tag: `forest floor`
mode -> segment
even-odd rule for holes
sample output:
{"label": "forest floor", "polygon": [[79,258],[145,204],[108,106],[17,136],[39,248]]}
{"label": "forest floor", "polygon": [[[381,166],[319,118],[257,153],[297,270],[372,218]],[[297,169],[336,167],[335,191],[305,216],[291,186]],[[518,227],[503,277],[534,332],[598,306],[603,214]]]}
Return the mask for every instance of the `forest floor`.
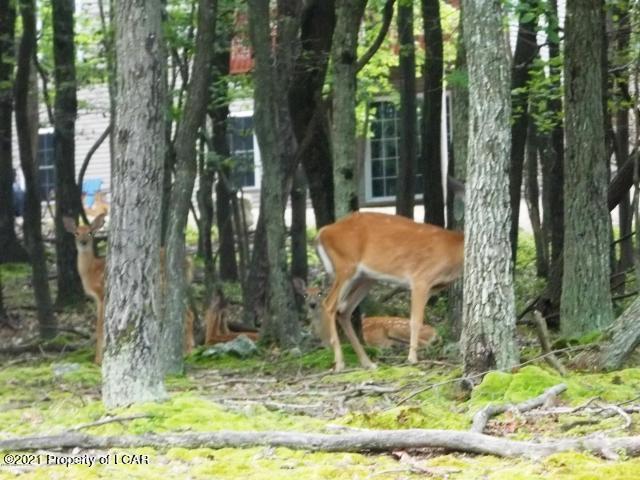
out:
{"label": "forest floor", "polygon": [[[0,356],[0,439],[75,431],[95,435],[207,432],[223,430],[312,432],[337,434],[365,429],[407,429],[412,428],[470,430],[474,414],[489,403],[517,403],[541,394],[551,386],[566,382],[568,389],[557,397],[556,403],[523,413],[509,411],[490,420],[484,433],[516,440],[539,440],[579,437],[599,431],[608,436],[640,435],[640,367],[639,357],[632,358],[624,370],[603,374],[573,371],[563,378],[537,357],[541,354],[533,333],[521,326],[519,336],[522,366],[510,372],[490,372],[471,393],[461,389],[459,356],[453,345],[439,346],[422,353],[423,360],[416,366],[405,365],[406,351],[395,352],[368,350],[380,367],[373,372],[357,368],[354,353],[346,346],[347,372],[331,373],[333,358],[331,351],[303,348],[301,355],[262,349],[253,357],[211,356],[206,348],[197,348],[186,360],[186,374],[166,379],[169,400],[106,411],[101,401],[101,371],[93,362],[92,325],[95,313],[93,304],[87,303],[79,308],[58,313],[61,335],[53,342],[59,352],[32,350]],[[624,480],[640,478],[640,458],[630,458],[616,451],[606,459],[584,453],[566,452],[538,459],[494,457],[431,449],[389,451],[385,453],[325,453],[271,447],[207,449],[188,449],[169,446],[165,448],[112,449],[101,451],[78,448],[64,451],[0,452],[0,464],[19,457],[30,465],[0,465],[0,479],[180,478],[251,479],[392,479],[433,478],[462,479],[591,479]],[[27,268],[3,265],[4,296],[11,318],[0,326],[0,349],[37,340],[37,326]],[[400,314],[409,302],[401,294],[381,305],[375,302],[382,297],[375,292],[364,310],[384,314]],[[444,334],[443,306],[439,302],[429,307],[429,321]],[[519,299],[529,299],[533,275],[529,275],[529,287],[521,281]],[[561,359],[569,365],[573,351],[563,351]],[[73,460],[86,462],[78,465],[53,464]]]}

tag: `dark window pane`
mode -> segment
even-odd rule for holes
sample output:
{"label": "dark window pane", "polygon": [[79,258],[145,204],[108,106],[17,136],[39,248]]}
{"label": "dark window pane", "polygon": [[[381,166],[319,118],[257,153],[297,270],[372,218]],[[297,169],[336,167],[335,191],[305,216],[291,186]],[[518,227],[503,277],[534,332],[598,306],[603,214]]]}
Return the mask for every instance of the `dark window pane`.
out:
{"label": "dark window pane", "polygon": [[384,181],[381,179],[376,179],[372,180],[372,193],[373,197],[380,197],[384,196]]}
{"label": "dark window pane", "polygon": [[385,177],[395,177],[397,174],[397,159],[395,158],[387,158],[385,161],[385,171],[384,173]]}
{"label": "dark window pane", "polygon": [[374,178],[378,178],[383,176],[383,161],[381,160],[372,160],[372,177]]}
{"label": "dark window pane", "polygon": [[373,139],[371,141],[371,158],[373,159],[377,159],[381,157],[381,143],[379,140]]}
{"label": "dark window pane", "polygon": [[396,179],[394,178],[390,178],[385,181],[386,191],[386,195],[388,196],[392,196],[396,195]]}

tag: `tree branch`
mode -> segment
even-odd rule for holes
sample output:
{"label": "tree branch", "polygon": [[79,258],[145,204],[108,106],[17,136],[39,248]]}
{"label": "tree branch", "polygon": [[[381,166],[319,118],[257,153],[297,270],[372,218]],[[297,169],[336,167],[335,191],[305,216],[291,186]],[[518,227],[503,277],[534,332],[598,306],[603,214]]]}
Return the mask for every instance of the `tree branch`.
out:
{"label": "tree branch", "polygon": [[366,65],[379,49],[383,42],[388,32],[393,16],[395,0],[387,0],[384,7],[383,16],[383,22],[376,38],[369,48],[357,62],[356,65],[356,73],[360,71]]}

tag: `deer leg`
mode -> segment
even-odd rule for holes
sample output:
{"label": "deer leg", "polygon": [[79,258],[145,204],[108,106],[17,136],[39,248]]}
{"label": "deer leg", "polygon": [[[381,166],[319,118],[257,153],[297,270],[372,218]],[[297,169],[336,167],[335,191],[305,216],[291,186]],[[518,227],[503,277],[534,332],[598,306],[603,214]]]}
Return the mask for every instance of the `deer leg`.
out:
{"label": "deer leg", "polygon": [[353,288],[345,301],[345,308],[338,311],[338,320],[342,328],[350,342],[355,352],[362,367],[369,369],[376,369],[376,364],[371,361],[361,344],[353,328],[351,320],[352,313],[367,294],[374,282],[368,279],[364,279],[356,282]]}
{"label": "deer leg", "polygon": [[413,284],[411,291],[411,307],[410,330],[410,345],[408,359],[408,363],[418,363],[417,352],[420,329],[423,323],[424,309],[429,296],[429,287],[425,285]]}
{"label": "deer leg", "polygon": [[344,360],[336,326],[336,316],[338,312],[338,306],[341,302],[340,298],[346,295],[349,288],[348,281],[349,276],[336,272],[336,276],[333,284],[327,296],[323,302],[323,321],[325,325],[325,330],[329,336],[329,341],[332,347],[334,353],[335,371],[340,371],[344,369]]}

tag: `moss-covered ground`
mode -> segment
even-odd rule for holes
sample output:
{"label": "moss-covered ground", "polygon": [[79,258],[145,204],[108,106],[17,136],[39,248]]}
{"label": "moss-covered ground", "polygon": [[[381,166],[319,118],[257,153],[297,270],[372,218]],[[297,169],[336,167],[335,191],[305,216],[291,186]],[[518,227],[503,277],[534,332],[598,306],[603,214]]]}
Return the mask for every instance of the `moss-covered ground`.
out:
{"label": "moss-covered ground", "polygon": [[[302,356],[270,355],[244,360],[229,357],[210,359],[196,353],[188,359],[186,375],[167,379],[170,401],[138,405],[107,412],[100,400],[100,369],[91,363],[90,350],[24,361],[9,361],[0,366],[0,438],[58,433],[76,427],[89,434],[104,435],[228,430],[282,430],[335,433],[350,428],[398,429],[413,428],[469,429],[474,412],[490,402],[517,402],[536,396],[552,385],[566,381],[568,390],[558,398],[559,405],[578,406],[592,399],[613,404],[635,401],[640,393],[640,369],[630,368],[609,374],[571,374],[565,378],[536,362],[511,373],[492,372],[468,395],[458,386],[459,369],[442,361],[426,360],[415,367],[378,357],[385,363],[373,372],[356,369],[353,353],[346,351],[351,368],[339,375],[328,372],[333,360],[329,351],[316,351]],[[164,478],[339,479],[398,478],[505,479],[640,479],[640,459],[607,460],[585,454],[561,453],[542,460],[510,459],[438,451],[392,452],[385,454],[316,453],[277,448],[226,449],[186,449],[169,447],[162,449],[56,452],[30,452],[44,464],[56,455],[84,455],[105,461],[105,465],[78,465],[2,466],[0,479],[89,478]],[[612,429],[611,434],[640,434],[640,414],[632,414],[632,427],[626,431],[614,430],[625,422],[618,416],[586,416],[579,411],[572,414],[505,414],[489,422],[488,433],[519,439],[582,435],[595,431]],[[96,426],[85,426],[112,415],[124,420]],[[403,402],[408,395],[430,386],[433,386]]]}

